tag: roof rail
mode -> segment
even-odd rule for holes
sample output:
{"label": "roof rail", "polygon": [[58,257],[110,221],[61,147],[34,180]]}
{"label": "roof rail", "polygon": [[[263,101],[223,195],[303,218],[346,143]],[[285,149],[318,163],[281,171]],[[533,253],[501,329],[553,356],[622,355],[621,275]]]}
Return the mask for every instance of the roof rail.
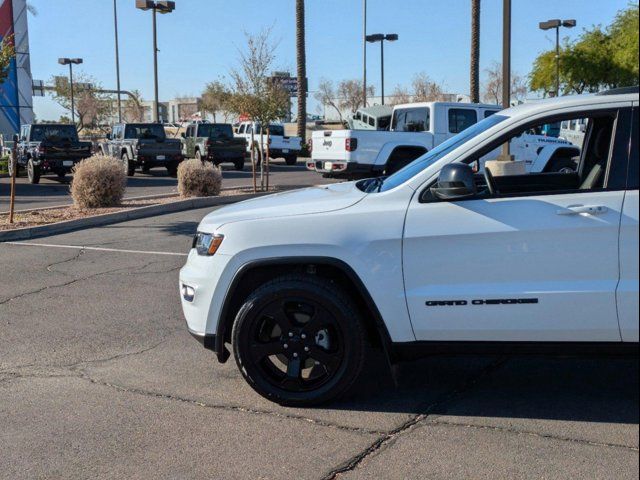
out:
{"label": "roof rail", "polygon": [[597,95],[603,96],[608,95],[617,95],[626,94],[639,93],[640,91],[639,86],[632,86],[628,87],[624,87],[611,89],[597,93]]}

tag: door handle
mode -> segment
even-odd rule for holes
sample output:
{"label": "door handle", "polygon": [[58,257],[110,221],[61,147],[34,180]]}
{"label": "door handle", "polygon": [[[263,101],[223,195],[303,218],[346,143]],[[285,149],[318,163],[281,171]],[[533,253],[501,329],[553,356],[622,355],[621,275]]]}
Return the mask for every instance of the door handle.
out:
{"label": "door handle", "polygon": [[609,210],[606,206],[598,205],[588,206],[580,205],[578,206],[571,206],[557,211],[557,215],[578,215],[583,214],[596,215],[600,215],[605,213]]}

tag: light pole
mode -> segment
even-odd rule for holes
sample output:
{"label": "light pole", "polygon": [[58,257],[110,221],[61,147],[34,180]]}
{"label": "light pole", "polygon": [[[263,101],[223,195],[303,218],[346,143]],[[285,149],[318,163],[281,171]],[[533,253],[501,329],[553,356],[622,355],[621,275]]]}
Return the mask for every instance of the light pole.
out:
{"label": "light pole", "polygon": [[539,29],[547,31],[545,30],[555,29],[556,31],[556,84],[555,97],[560,96],[560,42],[559,31],[560,27],[572,28],[577,25],[576,19],[559,20],[561,19],[553,19],[539,23]]}
{"label": "light pole", "polygon": [[158,52],[157,43],[156,13],[167,14],[172,12],[175,8],[175,1],[157,0],[136,0],[136,8],[140,9],[144,11],[148,10],[152,10],[153,38],[154,66],[154,86],[155,90],[154,103],[154,121],[158,123],[160,118],[159,111],[158,82],[158,76],[157,53]]}
{"label": "light pole", "polygon": [[366,109],[367,105],[367,73],[366,64],[367,60],[366,49],[366,42],[367,8],[367,0],[363,0],[363,94],[363,105]]}
{"label": "light pole", "polygon": [[365,37],[366,41],[371,43],[380,42],[381,50],[381,102],[384,106],[384,50],[383,46],[385,41],[397,41],[399,37],[397,34],[372,34]]}
{"label": "light pole", "polygon": [[71,112],[72,122],[75,126],[75,117],[74,98],[73,75],[73,70],[72,68],[73,64],[82,64],[84,59],[78,58],[59,58],[58,63],[62,65],[69,65],[70,88],[71,104]]}
{"label": "light pole", "polygon": [[120,124],[122,121],[122,115],[121,96],[120,89],[121,91],[120,77],[119,54],[118,24],[117,9],[117,0],[113,0],[114,23],[115,41],[115,53],[116,67],[117,95],[118,121]]}

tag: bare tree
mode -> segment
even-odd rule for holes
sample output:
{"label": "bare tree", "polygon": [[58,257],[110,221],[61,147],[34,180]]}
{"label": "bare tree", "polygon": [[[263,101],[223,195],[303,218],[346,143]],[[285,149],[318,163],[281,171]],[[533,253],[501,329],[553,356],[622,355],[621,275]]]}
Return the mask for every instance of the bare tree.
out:
{"label": "bare tree", "polygon": [[123,106],[123,120],[126,122],[140,122],[144,120],[144,109],[141,104],[142,98],[139,90],[133,90],[131,93],[133,97],[128,97]]}
{"label": "bare tree", "polygon": [[257,146],[260,154],[260,158],[266,160],[260,162],[261,176],[261,187],[265,188],[265,163],[266,165],[266,188],[268,189],[269,160],[268,153],[263,150],[265,143],[262,135],[267,134],[267,146],[269,141],[269,124],[274,121],[283,117],[289,109],[289,96],[280,85],[269,81],[268,75],[275,59],[276,43],[272,42],[270,37],[271,29],[266,29],[256,35],[246,34],[247,46],[246,51],[239,51],[239,67],[230,71],[230,75],[233,83],[231,91],[226,102],[230,110],[240,115],[245,115],[252,120],[261,124],[260,133],[260,143],[255,143],[252,132],[251,147],[252,169],[253,174],[254,190],[257,190],[255,152]]}
{"label": "bare tree", "polygon": [[305,5],[304,0],[296,0],[296,47],[297,69],[298,86],[297,97],[297,134],[302,140],[303,146],[306,142],[306,118],[307,114],[306,105],[306,62],[305,39]]}
{"label": "bare tree", "polygon": [[319,83],[317,91],[314,95],[314,97],[320,104],[332,107],[338,114],[341,122],[343,122],[343,118],[341,109],[337,102],[337,95],[332,81],[327,79],[321,79]]}
{"label": "bare tree", "polygon": [[444,92],[444,87],[440,84],[432,80],[429,76],[424,73],[420,73],[415,75],[412,81],[413,97],[413,102],[419,102],[442,101],[446,100],[446,96]]}
{"label": "bare tree", "polygon": [[412,102],[411,101],[411,95],[408,89],[404,86],[398,85],[394,90],[389,98],[388,104],[391,106],[408,103]]}
{"label": "bare tree", "polygon": [[[338,86],[337,94],[338,94],[340,108],[344,110],[348,109],[353,115],[360,108],[364,106],[364,100],[365,102],[363,84],[361,80],[342,80]],[[374,94],[374,90],[372,86],[367,86],[367,96],[371,98]]]}
{"label": "bare tree", "polygon": [[[501,63],[493,62],[492,66],[485,70],[486,76],[483,89],[483,101],[500,105],[502,104],[502,67]],[[525,79],[516,73],[511,72],[511,102],[520,102],[524,100],[528,91]]]}
{"label": "bare tree", "polygon": [[[88,127],[95,127],[104,122],[111,113],[113,108],[112,102],[108,95],[100,92],[101,88],[92,77],[79,73],[74,78],[74,107],[77,123],[77,127],[79,132]],[[68,110],[71,108],[71,90],[69,82],[66,77],[53,77],[51,82],[54,86],[52,93],[52,97],[59,105]]]}

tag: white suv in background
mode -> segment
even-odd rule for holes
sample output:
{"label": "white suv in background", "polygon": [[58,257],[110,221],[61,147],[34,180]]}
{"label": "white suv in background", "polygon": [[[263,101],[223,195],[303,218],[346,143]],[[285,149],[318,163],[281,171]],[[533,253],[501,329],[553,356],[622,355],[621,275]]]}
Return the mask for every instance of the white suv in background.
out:
{"label": "white suv in background", "polygon": [[[417,354],[495,352],[638,352],[638,87],[596,95],[567,97],[528,104],[501,111],[464,130],[389,177],[303,189],[247,201],[220,209],[203,218],[180,278],[182,304],[189,331],[224,362],[230,354],[227,345],[231,343],[238,367],[249,384],[261,395],[285,405],[309,405],[330,400],[348,389],[362,369],[366,341],[384,350],[391,363]],[[585,136],[576,171],[495,176],[510,169],[487,168],[476,174],[478,160],[528,130],[573,119],[586,119]]]}

